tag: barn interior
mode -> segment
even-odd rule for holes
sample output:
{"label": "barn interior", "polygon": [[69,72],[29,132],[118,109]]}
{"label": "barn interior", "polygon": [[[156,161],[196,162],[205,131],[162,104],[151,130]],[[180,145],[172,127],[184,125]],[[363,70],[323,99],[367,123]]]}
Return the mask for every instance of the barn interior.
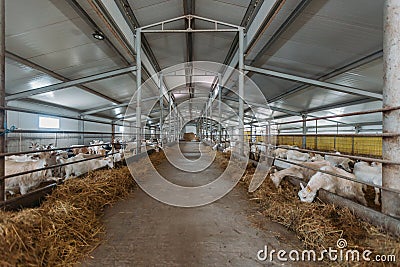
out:
{"label": "barn interior", "polygon": [[[347,240],[349,249],[368,249],[395,266],[395,256],[400,257],[399,109],[400,105],[399,82],[400,35],[396,28],[400,19],[400,0],[385,0],[106,0],[0,0],[0,126],[0,206],[5,210],[0,229],[16,229],[12,237],[3,234],[4,256],[0,262],[10,265],[152,266],[253,266],[283,263],[278,258],[261,260],[257,253],[266,245],[277,250],[337,248],[336,240]],[[63,200],[63,188],[68,188],[84,208],[106,190],[104,201],[94,213],[98,232],[86,235],[94,237],[86,241],[83,234],[69,237],[76,241],[64,240],[51,251],[50,238],[34,247],[35,234],[22,231],[19,219],[34,218],[28,211],[40,209],[41,214]],[[305,203],[300,194],[312,189],[311,179],[318,175],[326,179],[313,203]],[[111,188],[85,191],[85,178]],[[284,171],[290,175],[276,189],[272,178]],[[329,169],[313,163],[332,161],[334,157],[341,162]],[[345,184],[365,191],[341,192]],[[44,224],[34,232],[45,236]],[[321,226],[324,221],[333,221],[331,226]],[[335,260],[339,267],[347,260]]]}

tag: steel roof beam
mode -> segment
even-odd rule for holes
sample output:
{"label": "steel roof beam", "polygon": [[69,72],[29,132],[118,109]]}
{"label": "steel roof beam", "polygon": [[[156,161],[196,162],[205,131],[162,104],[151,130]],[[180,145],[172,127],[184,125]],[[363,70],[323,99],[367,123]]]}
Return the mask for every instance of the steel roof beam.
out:
{"label": "steel roof beam", "polygon": [[[15,54],[8,51],[6,51],[6,57],[11,59],[26,66],[27,66],[44,73],[52,77],[62,81],[65,82],[71,81],[71,80],[57,73],[37,64],[30,61]],[[116,104],[119,104],[120,102],[110,97],[96,91],[88,87],[81,85],[77,86],[77,87],[85,91],[102,98]]]}
{"label": "steel roof beam", "polygon": [[[278,119],[295,116],[302,116],[303,114],[307,114],[307,112],[299,112],[286,109],[272,106],[268,106],[272,111],[283,112],[281,113],[286,113],[287,115],[280,116],[278,117],[273,117],[271,114],[271,119],[275,120]],[[229,101],[233,101],[238,102],[238,100],[237,99],[226,96],[223,97],[223,98]],[[326,119],[326,121],[330,121],[336,123],[346,124],[347,123],[340,122],[333,120]],[[251,103],[247,102],[248,105],[258,106],[262,106],[263,105]],[[245,113],[251,110],[252,107],[250,107],[245,110]],[[230,116],[229,119],[234,117],[235,116]],[[314,116],[308,115],[311,117],[316,117]]]}
{"label": "steel roof beam", "polygon": [[[76,0],[65,0],[75,11],[79,16],[82,19],[86,22],[86,24],[93,28],[95,30],[102,32],[102,31],[98,25],[91,18],[79,4]],[[106,38],[105,37],[104,41],[123,61],[126,65],[127,65],[131,64],[129,62],[124,56],[116,47],[111,41]]]}
{"label": "steel roof beam", "polygon": [[[117,108],[123,107],[127,107],[131,102],[127,102],[117,105],[107,106],[100,108],[96,109],[92,109],[85,111],[80,114],[84,115],[88,115],[93,114],[104,111],[111,110]],[[151,97],[142,99],[142,102],[159,99],[159,96],[153,96],[155,97]]]}
{"label": "steel roof beam", "polygon": [[16,100],[26,98],[31,96],[40,94],[59,90],[79,85],[109,78],[129,73],[136,70],[136,66],[132,66],[124,68],[98,74],[78,79],[47,86],[25,91],[7,96],[6,101]]}
{"label": "steel roof beam", "polygon": [[[292,116],[301,116],[302,114],[302,113],[285,109],[277,107],[266,105],[268,106],[264,106],[260,104],[246,102],[246,104],[251,105],[258,107],[262,107],[269,108],[273,111],[276,111],[284,113],[289,114]],[[226,100],[237,102],[239,101],[237,100],[239,99],[227,96],[226,96],[221,97]]]}
{"label": "steel roof beam", "polygon": [[[348,106],[366,103],[375,101],[375,100],[368,98],[363,98],[363,99],[348,101],[338,103],[330,104],[322,106],[315,108],[302,111],[301,113],[305,114],[309,113],[307,114],[323,111],[338,108],[346,106]],[[278,116],[274,118],[276,119],[280,119],[284,118],[291,117],[291,115],[281,115],[283,116]]]}
{"label": "steel roof beam", "polygon": [[[378,51],[371,54],[361,58],[353,62],[324,75],[318,78],[318,80],[322,80],[320,79],[326,80],[330,78],[334,77],[348,71],[352,70],[365,64],[367,64],[374,60],[381,58],[383,55],[383,49]],[[293,94],[306,89],[310,87],[310,85],[301,85],[287,91],[277,96],[267,100],[269,101],[267,102],[273,102],[278,101]]]}
{"label": "steel roof beam", "polygon": [[[248,28],[254,18],[255,17],[254,12],[258,12],[259,8],[263,4],[264,0],[259,0],[261,1],[255,0],[251,0],[249,4],[245,14],[240,25],[243,27]],[[234,39],[226,56],[224,61],[224,65],[228,65],[232,60],[235,54],[238,49],[238,44],[239,38],[238,34],[236,34]]]}
{"label": "steel roof beam", "polygon": [[[190,64],[191,69],[185,68],[185,72],[186,76],[186,87],[188,88],[189,92],[189,98],[193,98],[194,96],[194,90],[192,82],[192,76],[188,75],[193,73],[192,67],[193,55],[193,33],[191,32],[187,32],[186,35],[186,63],[187,61],[189,66]],[[184,15],[185,14],[186,15],[194,13],[194,0],[183,0]],[[189,25],[188,20],[185,20],[185,28],[194,27],[194,20],[193,20],[191,25]]]}
{"label": "steel roof beam", "polygon": [[[127,0],[121,0],[119,1],[115,1],[116,4],[121,12],[132,32],[134,32],[136,28],[140,27],[139,21],[137,19]],[[152,64],[154,68],[157,72],[161,71],[161,69],[153,52],[145,36],[142,36],[141,41],[142,41],[143,49],[144,52],[148,57]]]}
{"label": "steel roof beam", "polygon": [[272,46],[272,44],[276,42],[281,35],[295,20],[304,9],[311,1],[309,0],[302,0],[296,7],[283,23],[279,28],[268,41],[264,46],[257,54],[251,62],[252,65],[256,65],[260,59],[261,58],[265,55],[266,51]]}
{"label": "steel roof beam", "polygon": [[284,73],[270,70],[266,69],[248,66],[245,66],[245,70],[260,73],[266,75],[275,77],[287,80],[303,83],[315,86],[345,93],[367,97],[375,99],[382,100],[383,96],[380,94],[371,92],[350,87],[322,81],[307,78],[299,76]]}

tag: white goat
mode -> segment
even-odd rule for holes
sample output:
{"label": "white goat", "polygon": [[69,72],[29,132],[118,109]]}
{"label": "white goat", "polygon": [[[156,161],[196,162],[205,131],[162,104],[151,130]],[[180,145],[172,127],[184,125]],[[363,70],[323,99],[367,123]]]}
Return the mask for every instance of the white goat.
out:
{"label": "white goat", "polygon": [[[5,181],[5,186],[6,190],[13,194],[18,191],[23,195],[27,193],[31,189],[37,187],[42,182],[50,180],[54,180],[54,178],[48,178],[51,177],[51,171],[46,170],[39,171],[30,173],[8,178]],[[48,153],[44,152],[40,153],[37,160],[32,159],[24,162],[11,160],[7,160],[5,163],[5,175],[9,175],[18,173],[42,168],[48,165],[49,159],[50,161],[54,155],[55,159],[55,153]]]}
{"label": "white goat", "polygon": [[324,157],[322,155],[318,154],[313,154],[315,155],[311,157],[311,161],[315,162],[316,161],[323,161],[324,159]]}
{"label": "white goat", "polygon": [[288,150],[283,148],[278,148],[274,150],[274,155],[276,158],[280,158],[285,159],[287,158],[287,154]]}
{"label": "white goat", "polygon": [[[353,172],[357,179],[377,185],[382,186],[382,164],[374,162],[369,165],[369,163],[361,161],[362,162],[358,162],[354,165],[354,169]],[[380,189],[376,187],[375,188],[375,198],[374,203],[379,206],[380,204],[379,199]]]}
{"label": "white goat", "polygon": [[[98,169],[103,167],[108,166],[113,169],[113,158],[109,156],[110,157],[98,159],[94,159],[87,161],[75,163],[73,164],[65,165],[65,170],[66,174],[65,179],[69,179],[73,173],[75,176],[79,176],[90,171]],[[60,159],[62,163],[68,163],[78,161],[87,158],[83,154],[79,154],[78,156],[72,158],[66,159]]]}
{"label": "white goat", "polygon": [[[365,205],[367,205],[362,188],[362,184],[358,183],[331,175],[322,172],[318,172],[311,177],[306,187],[305,188],[301,182],[302,189],[298,192],[299,199],[303,202],[309,202],[309,203],[313,201],[319,189],[324,189],[328,191],[350,199],[354,199]],[[351,178],[355,179],[355,175],[347,172],[345,170],[331,166],[322,166],[320,170],[334,173]]]}
{"label": "white goat", "polygon": [[[354,164],[354,160],[353,162],[351,159],[344,157],[335,156],[329,155],[325,155],[325,160],[329,161],[333,167],[334,166],[337,167],[341,167],[345,170],[349,172],[352,172],[352,170],[350,166]],[[340,155],[340,152],[336,152],[337,155]]]}
{"label": "white goat", "polygon": [[301,162],[302,166],[303,165],[317,170],[314,170],[295,165],[286,169],[276,172],[274,172],[270,174],[270,178],[273,182],[276,187],[278,188],[282,180],[287,176],[291,176],[299,178],[303,180],[309,180],[311,176],[318,172],[318,171],[321,167],[330,165],[331,164],[327,161],[319,161],[315,162]]}
{"label": "white goat", "polygon": [[90,142],[90,145],[95,145],[97,146],[93,146],[89,147],[89,150],[91,154],[99,154],[99,150],[102,148],[101,144],[105,143],[101,140],[94,140]]}
{"label": "white goat", "polygon": [[310,160],[310,155],[308,153],[304,153],[294,150],[289,150],[287,153],[287,159],[290,160],[302,161],[305,162]]}

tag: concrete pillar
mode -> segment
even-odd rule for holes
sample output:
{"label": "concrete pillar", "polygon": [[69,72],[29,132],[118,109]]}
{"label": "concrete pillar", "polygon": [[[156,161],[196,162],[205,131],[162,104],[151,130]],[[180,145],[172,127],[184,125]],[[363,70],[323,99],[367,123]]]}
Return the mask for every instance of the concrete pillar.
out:
{"label": "concrete pillar", "polygon": [[[383,108],[390,107],[400,106],[400,17],[400,0],[386,0],[384,6],[384,32],[383,49],[384,71],[383,104]],[[400,195],[382,190],[382,212],[393,217],[400,218]],[[400,165],[383,164],[383,187],[386,187],[400,190]],[[384,160],[399,161],[400,136],[394,137],[383,137],[383,142],[382,151]],[[394,110],[383,113],[383,133],[400,133],[400,110]]]}
{"label": "concrete pillar", "polygon": [[137,153],[138,155],[141,151],[141,99],[141,70],[141,29],[136,29],[136,65],[137,69],[136,73],[137,95],[136,119],[136,137]]}
{"label": "concrete pillar", "polygon": [[238,53],[239,59],[238,58],[239,72],[239,106],[239,151],[240,155],[244,155],[244,144],[245,140],[244,131],[244,29],[240,27],[239,34],[239,49]]}
{"label": "concrete pillar", "polygon": [[307,116],[308,115],[304,114],[302,116],[303,121],[302,130],[303,137],[302,135],[302,148],[305,149],[306,147],[306,139],[307,129],[306,122]]}
{"label": "concrete pillar", "polygon": [[[5,106],[5,0],[0,0],[0,106],[3,107]],[[5,185],[4,180],[0,180],[0,201],[5,201]],[[0,155],[0,175],[1,177],[5,175],[5,157]],[[0,153],[5,153],[5,135],[0,135]],[[3,127],[4,123],[6,120],[6,114],[5,110],[0,109],[0,127]],[[5,131],[5,129],[2,130]]]}

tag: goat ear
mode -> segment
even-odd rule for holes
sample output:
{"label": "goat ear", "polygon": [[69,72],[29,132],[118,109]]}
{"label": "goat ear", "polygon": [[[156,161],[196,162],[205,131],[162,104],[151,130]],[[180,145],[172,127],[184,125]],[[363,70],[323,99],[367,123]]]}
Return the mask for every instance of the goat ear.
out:
{"label": "goat ear", "polygon": [[303,190],[305,188],[302,182],[300,182],[301,189]]}

